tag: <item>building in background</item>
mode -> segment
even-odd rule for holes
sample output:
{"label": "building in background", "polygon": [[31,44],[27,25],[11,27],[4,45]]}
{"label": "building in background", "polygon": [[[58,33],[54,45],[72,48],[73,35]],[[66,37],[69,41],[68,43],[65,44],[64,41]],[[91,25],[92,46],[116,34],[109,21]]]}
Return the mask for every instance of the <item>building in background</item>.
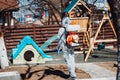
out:
{"label": "building in background", "polygon": [[34,22],[34,16],[33,18],[34,15],[32,11],[34,10],[32,9],[30,9],[30,4],[32,0],[27,1],[29,0],[19,0],[19,11],[15,12],[13,12],[14,19],[15,17],[18,21],[18,22],[23,24],[26,23],[30,23]]}
{"label": "building in background", "polygon": [[0,25],[5,25],[6,26],[11,25],[11,21],[13,16],[12,15],[13,11],[17,11],[19,9],[17,0],[0,0]]}

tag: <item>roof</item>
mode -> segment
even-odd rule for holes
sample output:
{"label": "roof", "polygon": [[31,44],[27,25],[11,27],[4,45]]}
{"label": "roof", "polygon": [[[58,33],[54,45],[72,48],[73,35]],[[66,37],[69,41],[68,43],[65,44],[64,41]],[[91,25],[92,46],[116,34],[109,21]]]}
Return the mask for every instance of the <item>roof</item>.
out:
{"label": "roof", "polygon": [[18,9],[18,5],[17,0],[0,0],[0,11],[4,11],[17,10]]}
{"label": "roof", "polygon": [[64,12],[70,12],[75,6],[79,5],[79,1],[90,13],[92,11],[84,4],[83,4],[81,0],[72,0],[72,1],[64,10]]}
{"label": "roof", "polygon": [[72,0],[72,1],[64,10],[64,12],[69,12],[73,7],[79,0]]}

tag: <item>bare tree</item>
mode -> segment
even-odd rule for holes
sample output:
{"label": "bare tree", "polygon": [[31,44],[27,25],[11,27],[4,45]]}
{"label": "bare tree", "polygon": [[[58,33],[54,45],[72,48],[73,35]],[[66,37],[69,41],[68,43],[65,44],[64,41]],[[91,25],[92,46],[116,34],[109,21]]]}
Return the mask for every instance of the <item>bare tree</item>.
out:
{"label": "bare tree", "polygon": [[118,63],[117,70],[116,80],[120,80],[120,0],[108,0],[108,2],[110,5],[112,15],[113,23],[114,24],[117,35],[117,42],[118,46],[117,44],[118,50],[118,56],[117,63],[118,61],[117,65]]}

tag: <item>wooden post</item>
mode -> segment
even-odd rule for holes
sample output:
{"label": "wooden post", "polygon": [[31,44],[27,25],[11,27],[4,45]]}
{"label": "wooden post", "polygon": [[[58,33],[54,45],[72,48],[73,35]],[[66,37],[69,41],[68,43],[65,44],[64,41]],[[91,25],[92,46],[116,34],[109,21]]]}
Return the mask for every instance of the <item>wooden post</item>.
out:
{"label": "wooden post", "polygon": [[8,66],[9,66],[8,60],[7,53],[4,41],[3,35],[1,29],[0,32],[0,60],[1,68],[3,69]]}
{"label": "wooden post", "polygon": [[117,39],[112,39],[106,40],[108,39],[104,40],[96,40],[102,26],[104,22],[104,20],[108,20],[111,28],[112,28],[112,30],[116,38],[117,38],[117,36],[111,21],[108,15],[104,14],[104,15],[100,24],[94,37],[93,42],[92,42],[87,54],[85,58],[85,62],[87,62],[87,60],[91,52],[94,47],[94,42],[104,42],[102,41],[106,42],[110,42],[117,41]]}

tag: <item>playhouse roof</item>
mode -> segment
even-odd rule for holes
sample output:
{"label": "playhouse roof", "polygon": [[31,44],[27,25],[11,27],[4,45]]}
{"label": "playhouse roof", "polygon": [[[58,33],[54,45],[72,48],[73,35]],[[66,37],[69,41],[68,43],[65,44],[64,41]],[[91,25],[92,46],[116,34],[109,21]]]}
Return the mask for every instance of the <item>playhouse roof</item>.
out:
{"label": "playhouse roof", "polygon": [[72,1],[64,10],[64,12],[70,12],[75,6],[79,5],[80,2],[90,13],[92,11],[84,4],[83,3],[81,0],[72,0]]}
{"label": "playhouse roof", "polygon": [[72,0],[72,1],[64,10],[64,12],[69,12],[74,6],[77,2],[78,1],[80,0]]}
{"label": "playhouse roof", "polygon": [[17,10],[18,9],[18,5],[17,0],[0,0],[0,11],[4,11]]}

